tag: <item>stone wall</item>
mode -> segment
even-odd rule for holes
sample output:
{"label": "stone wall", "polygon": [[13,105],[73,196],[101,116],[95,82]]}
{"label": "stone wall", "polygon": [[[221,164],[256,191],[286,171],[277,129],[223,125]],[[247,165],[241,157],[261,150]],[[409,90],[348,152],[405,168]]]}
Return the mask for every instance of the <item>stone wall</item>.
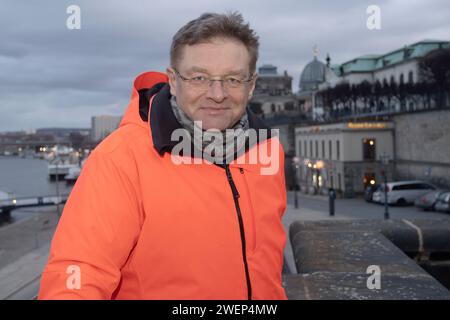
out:
{"label": "stone wall", "polygon": [[398,115],[393,117],[395,129],[396,175],[396,180],[403,180],[418,179],[432,182],[443,188],[450,188],[450,110],[441,110],[439,111],[432,111]]}
{"label": "stone wall", "polygon": [[[295,221],[289,225],[289,233],[297,274],[283,274],[283,282],[288,298],[292,300],[430,300],[450,300],[449,279],[450,261],[442,258],[450,255],[450,225],[448,220],[421,219],[409,220],[373,220],[357,219],[350,221],[341,220],[303,221]],[[442,266],[440,277],[434,278],[423,269],[436,270],[435,264]],[[369,277],[378,273],[379,288],[370,285]],[[419,234],[416,229],[424,231]],[[379,271],[371,271],[373,267]]]}

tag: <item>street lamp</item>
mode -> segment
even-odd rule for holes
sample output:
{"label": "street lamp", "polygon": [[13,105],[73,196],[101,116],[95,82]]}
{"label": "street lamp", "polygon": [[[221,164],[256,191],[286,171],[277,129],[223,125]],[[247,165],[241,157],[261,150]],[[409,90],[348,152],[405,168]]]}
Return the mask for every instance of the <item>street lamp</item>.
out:
{"label": "street lamp", "polygon": [[384,206],[385,210],[384,215],[384,219],[389,219],[390,217],[388,209],[387,196],[387,173],[388,165],[390,160],[389,156],[385,153],[384,152],[382,156],[379,157],[383,166],[383,170],[382,173],[384,177]]}
{"label": "street lamp", "polygon": [[298,198],[297,189],[298,181],[297,176],[300,160],[300,158],[296,156],[295,155],[292,159],[292,163],[294,168],[294,206],[296,210],[298,207]]}

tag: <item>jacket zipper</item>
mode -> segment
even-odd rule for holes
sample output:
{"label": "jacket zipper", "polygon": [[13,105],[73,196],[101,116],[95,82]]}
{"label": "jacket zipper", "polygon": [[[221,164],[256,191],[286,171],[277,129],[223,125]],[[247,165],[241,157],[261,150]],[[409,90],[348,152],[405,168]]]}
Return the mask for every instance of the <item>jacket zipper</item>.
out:
{"label": "jacket zipper", "polygon": [[[253,239],[252,237],[253,243],[253,245],[251,246],[249,245],[251,251],[255,250],[256,246],[256,228],[255,219],[254,210],[252,202],[251,195],[247,181],[246,176],[245,178],[244,170],[243,168],[239,168],[239,169],[244,181],[248,196],[248,202],[250,210],[252,222],[252,231]],[[247,225],[247,229],[248,231],[248,227]]]}
{"label": "jacket zipper", "polygon": [[246,243],[244,226],[238,199],[240,196],[233,180],[228,164],[226,164],[225,169],[228,181],[233,194],[234,201],[238,219],[240,229],[240,233],[242,249],[243,260],[245,271],[247,286],[248,300],[252,300],[252,291],[250,278],[249,273],[247,260]]}

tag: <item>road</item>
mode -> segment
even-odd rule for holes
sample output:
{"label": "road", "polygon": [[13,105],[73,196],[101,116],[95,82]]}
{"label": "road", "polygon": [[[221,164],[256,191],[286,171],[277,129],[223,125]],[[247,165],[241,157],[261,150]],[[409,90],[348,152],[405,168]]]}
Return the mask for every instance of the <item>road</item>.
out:
{"label": "road", "polygon": [[[335,199],[335,218],[360,219],[384,219],[384,207],[382,204],[370,203],[361,198],[353,198],[349,199]],[[299,200],[299,210],[294,210],[294,192],[288,192],[288,203],[293,207],[288,209],[300,219],[328,219],[329,206],[328,197],[324,196],[306,195],[298,192]],[[450,219],[450,214],[435,212],[430,212],[424,211],[413,206],[400,207],[394,206],[389,206],[388,210],[392,219],[420,219],[424,218],[437,219]],[[317,212],[317,217],[312,214]]]}

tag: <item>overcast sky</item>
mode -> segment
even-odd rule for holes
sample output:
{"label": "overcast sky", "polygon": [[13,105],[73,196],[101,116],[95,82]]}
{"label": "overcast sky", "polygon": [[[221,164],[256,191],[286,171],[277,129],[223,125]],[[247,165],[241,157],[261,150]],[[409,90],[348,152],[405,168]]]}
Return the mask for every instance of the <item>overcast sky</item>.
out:
{"label": "overcast sky", "polygon": [[[333,63],[342,63],[360,55],[384,53],[424,39],[450,40],[450,0],[370,0],[329,1],[273,0],[189,0],[139,1],[135,0],[81,1],[35,1],[1,0],[0,11],[0,131],[8,131],[46,127],[89,127],[91,115],[108,114],[121,115],[127,106],[133,78],[141,72],[151,70],[164,71],[168,64],[169,48],[172,35],[184,24],[206,11],[223,12],[230,10],[239,10],[260,36],[260,56],[258,66],[271,63],[277,66],[280,73],[286,70],[294,78],[293,89],[298,91],[298,79],[303,68],[313,57],[313,46],[317,45],[321,61],[329,53]],[[70,30],[66,27],[67,7],[73,4],[81,7],[81,30]],[[381,30],[367,30],[367,7],[373,4],[381,8]]]}

